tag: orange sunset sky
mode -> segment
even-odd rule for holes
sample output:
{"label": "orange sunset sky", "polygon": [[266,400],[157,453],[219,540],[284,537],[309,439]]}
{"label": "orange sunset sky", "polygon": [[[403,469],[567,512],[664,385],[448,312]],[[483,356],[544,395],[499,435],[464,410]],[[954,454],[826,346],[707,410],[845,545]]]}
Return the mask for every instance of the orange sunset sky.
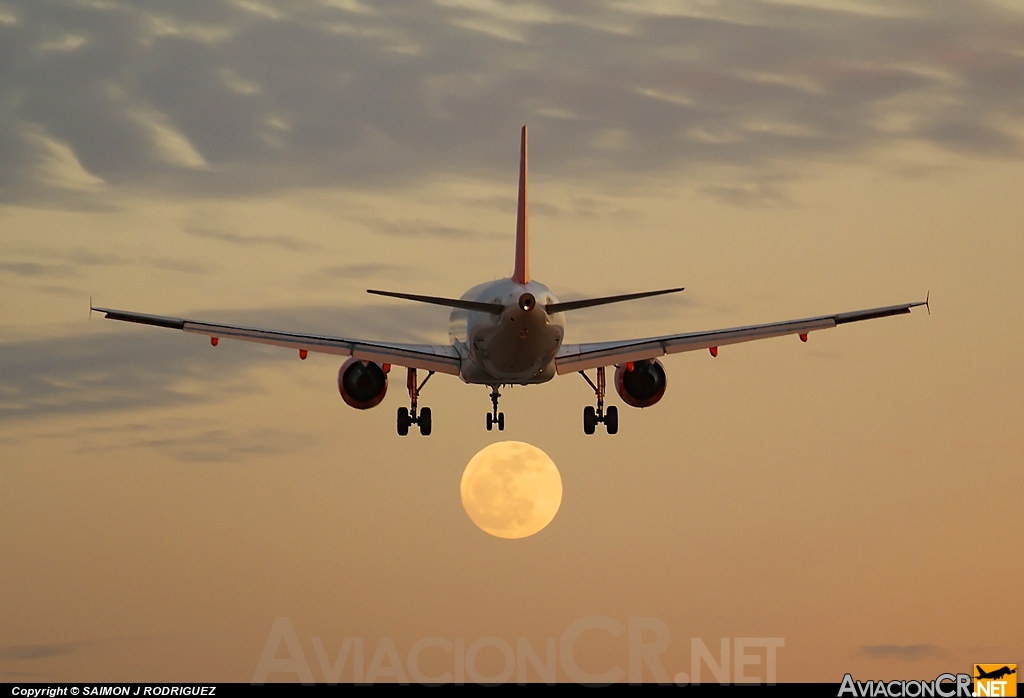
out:
{"label": "orange sunset sky", "polygon": [[[691,637],[719,653],[721,638],[780,638],[778,681],[920,678],[1024,659],[1020,502],[1023,453],[1024,6],[1017,0],[563,1],[175,0],[0,0],[0,681],[250,681],[276,618],[288,618],[315,680],[324,680],[318,645],[333,659],[347,637],[363,641],[366,665],[386,639],[402,661],[421,638],[525,640],[540,653],[581,617],[657,619],[671,634],[660,659],[669,677],[690,670]],[[685,285],[683,294],[569,313],[567,342],[620,339],[805,317],[932,298],[930,310],[812,333],[807,345],[791,337],[666,357],[668,393],[650,410],[620,406],[620,434],[583,436],[580,413],[594,395],[579,375],[503,391],[504,433],[484,431],[489,390],[437,374],[420,399],[434,414],[433,436],[395,435],[395,410],[406,402],[401,371],[380,407],[356,412],[337,395],[339,358],[225,341],[88,317],[87,304],[281,329],[404,342],[447,342],[446,309],[366,295],[366,287],[452,297],[512,271],[519,127],[530,127],[531,275],[565,299]],[[524,540],[495,539],[475,527],[460,504],[459,478],[476,451],[505,438],[535,444],[560,468],[562,505],[549,527]],[[575,662],[591,674],[629,668],[628,636],[591,628],[575,644]],[[453,653],[433,646],[419,656],[427,675],[454,671]],[[503,655],[492,645],[475,662],[486,676],[500,673]],[[766,679],[763,649],[745,674]]]}

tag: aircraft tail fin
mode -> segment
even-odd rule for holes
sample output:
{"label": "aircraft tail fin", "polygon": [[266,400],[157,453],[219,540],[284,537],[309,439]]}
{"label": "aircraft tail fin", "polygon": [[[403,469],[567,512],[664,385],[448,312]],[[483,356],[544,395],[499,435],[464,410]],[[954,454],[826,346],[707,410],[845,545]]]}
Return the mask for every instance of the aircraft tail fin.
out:
{"label": "aircraft tail fin", "polygon": [[524,124],[521,133],[521,151],[517,217],[516,242],[515,265],[512,280],[520,284],[526,284],[530,281],[528,251],[528,210],[527,187],[527,129]]}

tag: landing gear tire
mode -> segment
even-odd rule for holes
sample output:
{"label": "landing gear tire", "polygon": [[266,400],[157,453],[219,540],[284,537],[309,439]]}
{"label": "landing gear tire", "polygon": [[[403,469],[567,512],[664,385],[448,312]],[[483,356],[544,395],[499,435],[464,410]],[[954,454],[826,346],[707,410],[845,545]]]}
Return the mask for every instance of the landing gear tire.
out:
{"label": "landing gear tire", "polygon": [[598,367],[596,383],[589,378],[584,370],[579,371],[580,374],[593,389],[597,400],[596,408],[592,406],[585,407],[583,416],[584,434],[589,435],[595,434],[597,423],[603,423],[608,434],[612,435],[618,432],[618,410],[616,406],[610,406],[605,410],[604,402],[606,381],[605,374],[605,367]]}
{"label": "landing gear tire", "polygon": [[486,427],[488,431],[492,431],[495,424],[500,432],[504,430],[504,414],[498,411],[498,400],[500,396],[498,390],[498,386],[492,384],[490,397],[492,404],[492,411],[486,415]]}
{"label": "landing gear tire", "polygon": [[496,417],[491,413],[486,414],[486,427],[488,431],[492,431],[494,426],[497,426],[498,431],[504,431],[504,416],[503,412],[499,412]]}
{"label": "landing gear tire", "polygon": [[616,406],[609,406],[606,411],[604,418],[605,427],[608,434],[613,435],[617,433],[618,429],[618,411]]}
{"label": "landing gear tire", "polygon": [[397,414],[397,433],[401,436],[407,436],[411,425],[417,425],[422,436],[429,436],[432,430],[431,409],[426,407],[418,410],[418,401],[420,391],[435,373],[431,370],[421,384],[417,379],[417,373],[415,368],[407,368],[407,387],[411,404],[409,408],[403,407],[399,408]]}

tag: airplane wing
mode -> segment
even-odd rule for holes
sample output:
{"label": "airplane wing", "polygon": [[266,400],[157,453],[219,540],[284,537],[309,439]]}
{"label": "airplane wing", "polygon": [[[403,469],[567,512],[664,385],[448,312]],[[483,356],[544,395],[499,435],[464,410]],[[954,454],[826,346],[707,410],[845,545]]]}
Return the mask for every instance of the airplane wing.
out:
{"label": "airplane wing", "polygon": [[229,338],[295,349],[300,351],[315,352],[354,357],[358,359],[458,375],[460,366],[460,357],[453,345],[426,345],[374,342],[321,335],[297,333],[210,323],[113,309],[91,307],[91,309],[105,314],[105,318],[181,330],[216,338]]}
{"label": "airplane wing", "polygon": [[656,358],[664,355],[711,348],[715,354],[719,346],[787,335],[800,335],[803,340],[808,332],[825,329],[852,322],[910,313],[911,308],[928,304],[928,300],[918,302],[795,320],[718,330],[696,332],[633,340],[563,345],[556,356],[557,374],[563,374],[598,367]]}

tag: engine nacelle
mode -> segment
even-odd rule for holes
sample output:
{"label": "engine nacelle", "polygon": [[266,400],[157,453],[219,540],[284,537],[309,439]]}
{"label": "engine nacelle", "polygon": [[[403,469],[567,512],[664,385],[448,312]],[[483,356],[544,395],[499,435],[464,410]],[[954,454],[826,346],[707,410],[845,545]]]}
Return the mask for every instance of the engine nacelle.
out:
{"label": "engine nacelle", "polygon": [[350,358],[340,367],[338,375],[338,386],[339,392],[344,401],[350,406],[357,409],[368,409],[376,406],[384,399],[388,385],[387,375],[380,364],[364,361],[354,358]]}
{"label": "engine nacelle", "polygon": [[666,374],[661,362],[655,359],[638,361],[617,367],[614,378],[616,391],[624,402],[633,407],[648,407],[657,403],[664,395],[667,384]]}

